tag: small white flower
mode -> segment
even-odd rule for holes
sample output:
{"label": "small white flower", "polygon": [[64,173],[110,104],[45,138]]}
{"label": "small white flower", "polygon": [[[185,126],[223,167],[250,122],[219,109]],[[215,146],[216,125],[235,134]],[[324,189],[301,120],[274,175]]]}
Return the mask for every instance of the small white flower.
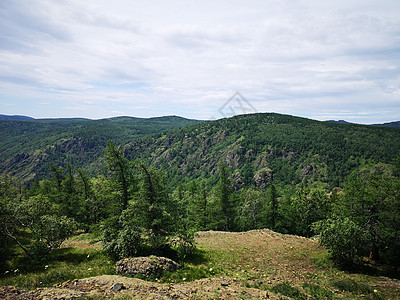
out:
{"label": "small white flower", "polygon": [[8,274],[10,272],[8,270],[4,272],[4,274]]}
{"label": "small white flower", "polygon": [[92,270],[92,268],[88,268],[88,271]]}
{"label": "small white flower", "polygon": [[46,269],[50,266],[47,265],[45,265],[45,269]]}
{"label": "small white flower", "polygon": [[213,269],[214,268],[209,268],[210,273]]}
{"label": "small white flower", "polygon": [[15,269],[14,272],[15,273],[19,271],[19,269]]}
{"label": "small white flower", "polygon": [[87,257],[88,259],[90,256],[90,254],[88,254]]}
{"label": "small white flower", "polygon": [[39,284],[42,284],[42,282],[39,282]]}
{"label": "small white flower", "polygon": [[378,292],[375,288],[374,291],[374,293],[377,293]]}
{"label": "small white flower", "polygon": [[185,281],[187,279],[185,277],[181,280]]}

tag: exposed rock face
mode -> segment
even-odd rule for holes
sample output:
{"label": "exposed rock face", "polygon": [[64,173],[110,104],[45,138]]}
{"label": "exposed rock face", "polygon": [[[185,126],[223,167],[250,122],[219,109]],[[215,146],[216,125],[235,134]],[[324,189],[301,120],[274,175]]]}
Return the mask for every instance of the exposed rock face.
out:
{"label": "exposed rock face", "polygon": [[262,188],[266,187],[267,183],[271,180],[273,175],[273,171],[270,169],[266,167],[256,172],[256,174],[254,176],[254,180],[257,187],[262,187]]}
{"label": "exposed rock face", "polygon": [[116,274],[127,274],[131,275],[142,274],[148,276],[154,275],[158,275],[164,271],[175,271],[180,268],[180,265],[172,260],[167,258],[154,256],[147,257],[127,258],[121,260],[116,263]]}

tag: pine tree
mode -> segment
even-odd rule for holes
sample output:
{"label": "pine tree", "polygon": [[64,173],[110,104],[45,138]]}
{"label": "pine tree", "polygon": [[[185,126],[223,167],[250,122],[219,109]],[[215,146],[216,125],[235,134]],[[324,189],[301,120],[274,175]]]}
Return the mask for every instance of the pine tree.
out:
{"label": "pine tree", "polygon": [[112,141],[109,141],[105,152],[105,156],[107,163],[107,167],[115,184],[115,189],[121,193],[121,201],[120,206],[122,211],[126,209],[128,206],[129,201],[132,197],[130,190],[134,183],[134,179],[132,169],[132,165],[124,156],[121,149],[117,148]]}

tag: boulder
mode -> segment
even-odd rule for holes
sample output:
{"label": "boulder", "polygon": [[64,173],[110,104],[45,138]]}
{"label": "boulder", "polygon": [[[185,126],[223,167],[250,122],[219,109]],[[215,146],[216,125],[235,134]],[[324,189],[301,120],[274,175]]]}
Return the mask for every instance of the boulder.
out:
{"label": "boulder", "polygon": [[161,274],[164,271],[175,271],[180,268],[180,265],[172,260],[164,257],[149,256],[147,257],[126,258],[121,260],[116,263],[116,273],[123,275],[134,275],[141,274],[147,276],[152,276]]}

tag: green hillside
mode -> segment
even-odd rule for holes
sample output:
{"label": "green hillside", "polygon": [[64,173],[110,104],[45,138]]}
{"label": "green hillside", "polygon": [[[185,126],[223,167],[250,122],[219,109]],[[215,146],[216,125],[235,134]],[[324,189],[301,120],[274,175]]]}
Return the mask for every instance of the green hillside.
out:
{"label": "green hillside", "polygon": [[155,133],[191,124],[201,122],[196,120],[191,120],[174,116],[156,118],[143,118],[121,117],[97,120],[81,119],[45,119],[23,120],[0,120],[0,167],[1,173],[11,173],[25,181],[30,181],[36,176],[43,178],[48,176],[50,163],[59,166],[66,166],[68,162],[74,167],[84,168],[92,174],[98,172],[101,166],[93,163],[103,156],[107,141],[111,139],[118,144],[125,144],[136,138]]}
{"label": "green hillside", "polygon": [[214,184],[217,180],[216,172],[219,162],[225,162],[232,171],[237,187],[246,186],[265,186],[271,180],[282,185],[293,185],[303,182],[332,188],[340,185],[348,174],[356,168],[369,163],[390,163],[399,154],[400,136],[400,129],[323,122],[280,114],[255,114],[238,116],[181,128],[168,133],[136,140],[125,146],[125,153],[130,159],[140,158],[166,171],[170,178],[175,178],[177,182],[185,178],[189,180],[199,177],[209,178]]}
{"label": "green hillside", "polygon": [[124,152],[129,159],[139,158],[166,171],[173,184],[201,177],[208,178],[211,185],[215,184],[217,180],[216,172],[219,162],[225,162],[230,169],[237,188],[245,186],[266,186],[272,179],[279,185],[293,186],[302,182],[326,188],[340,186],[346,176],[354,169],[369,163],[390,163],[398,155],[400,142],[400,130],[395,128],[323,122],[285,115],[265,113],[261,114],[245,115],[209,122],[202,122],[172,116],[146,119],[125,117],[98,120],[78,119],[57,119],[0,121],[0,137],[1,173],[11,173],[26,181],[30,181],[36,176],[40,179],[48,176],[50,163],[64,168],[68,163],[75,168],[83,168],[90,174],[98,174],[103,168],[102,159],[107,141],[111,139],[117,145],[124,146]]}
{"label": "green hillside", "polygon": [[[136,256],[158,255],[185,261],[203,252],[208,271],[217,270],[247,274],[254,282],[247,287],[254,286],[269,269],[271,260],[282,261],[280,253],[289,254],[287,262],[271,268],[279,271],[279,285],[268,279],[264,288],[291,297],[294,287],[282,282],[303,273],[303,283],[309,283],[308,274],[315,274],[314,267],[334,270],[326,264],[334,261],[335,267],[398,278],[400,269],[400,158],[399,154],[400,130],[395,128],[323,122],[285,115],[266,113],[239,116],[210,122],[202,122],[173,117],[149,119],[119,118],[94,121],[82,119],[10,121],[2,123],[2,173],[0,178],[0,272],[5,279],[0,283],[39,288],[44,281],[48,284],[112,272],[110,266],[119,259]],[[271,243],[257,244],[261,231],[256,231],[252,242],[249,234],[240,242],[236,239],[225,240],[226,251],[214,241],[225,239],[222,235],[215,239],[202,239],[206,247],[197,252],[194,233],[200,231],[234,232],[267,229]],[[354,281],[335,277],[339,283],[336,287],[328,283],[324,270],[325,277],[312,288],[328,294],[331,288],[358,294],[378,295],[375,289],[361,288]],[[102,251],[84,254],[78,249],[59,249],[65,240],[83,232],[93,235],[89,243],[101,241]],[[319,242],[328,251],[294,256],[306,239],[295,237],[296,242],[288,249],[287,237],[278,242],[276,232],[306,237],[319,236]],[[71,272],[64,263],[67,251],[74,258],[69,263],[75,265],[78,259],[82,270],[93,271],[88,258],[94,256],[93,264],[103,266],[94,272]],[[252,267],[247,259],[230,261],[230,257],[247,257],[258,264],[264,260],[263,271]],[[258,257],[242,251],[253,249],[258,253],[274,244],[274,250]],[[305,261],[305,256],[310,258],[303,270],[283,267]],[[310,294],[310,285],[295,286],[296,293]],[[200,278],[213,274],[193,268]],[[183,281],[190,276],[179,272],[177,276]],[[53,266],[56,273],[46,273],[49,265]],[[316,240],[309,240],[310,244],[317,247]],[[235,269],[226,268],[226,262]]]}

